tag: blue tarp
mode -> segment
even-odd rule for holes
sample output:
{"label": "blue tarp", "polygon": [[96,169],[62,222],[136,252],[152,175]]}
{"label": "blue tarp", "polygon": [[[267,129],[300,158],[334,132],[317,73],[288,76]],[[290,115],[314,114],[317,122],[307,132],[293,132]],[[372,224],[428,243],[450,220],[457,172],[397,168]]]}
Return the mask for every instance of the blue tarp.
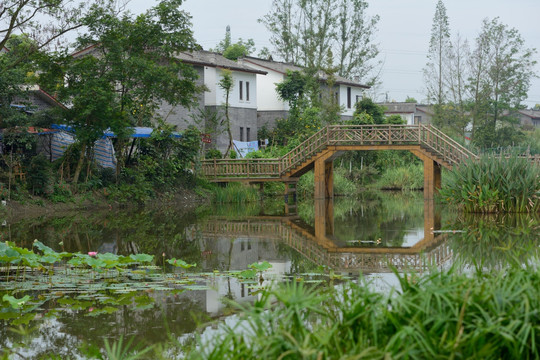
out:
{"label": "blue tarp", "polygon": [[[154,129],[149,127],[133,127],[133,132],[129,137],[136,138],[149,138]],[[75,132],[72,126],[61,124],[52,124],[51,128],[59,130],[67,131],[73,133]],[[107,130],[103,133],[105,137],[117,137],[111,130]],[[173,137],[179,138],[183,136],[178,133],[173,133]]]}

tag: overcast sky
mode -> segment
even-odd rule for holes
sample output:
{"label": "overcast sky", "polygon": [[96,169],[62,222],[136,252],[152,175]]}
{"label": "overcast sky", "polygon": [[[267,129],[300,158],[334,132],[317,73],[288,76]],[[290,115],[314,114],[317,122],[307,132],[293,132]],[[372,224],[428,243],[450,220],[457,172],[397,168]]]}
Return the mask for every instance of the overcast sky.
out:
{"label": "overcast sky", "polygon": [[[425,65],[432,23],[437,0],[369,0],[368,15],[380,15],[376,40],[381,51],[380,59],[384,62],[381,73],[382,84],[377,90],[379,100],[384,100],[388,93],[388,100],[403,101],[408,95],[420,101],[425,99],[422,70]],[[231,25],[232,40],[253,38],[258,50],[265,46],[272,50],[269,40],[270,36],[264,25],[258,23],[257,19],[262,18],[270,9],[272,0],[184,0],[183,8],[192,16],[193,27],[196,40],[206,49],[212,48],[224,37],[226,25]],[[527,47],[540,50],[540,25],[537,18],[540,13],[540,0],[444,0],[449,19],[452,37],[458,32],[472,44],[479,33],[483,19],[499,17],[501,22],[517,29],[525,40]],[[540,79],[534,79],[525,105],[531,107],[540,102]],[[132,0],[130,7],[136,12],[155,3],[147,0]],[[536,71],[540,76],[540,66],[537,64]],[[540,56],[536,54],[535,59],[540,63]]]}

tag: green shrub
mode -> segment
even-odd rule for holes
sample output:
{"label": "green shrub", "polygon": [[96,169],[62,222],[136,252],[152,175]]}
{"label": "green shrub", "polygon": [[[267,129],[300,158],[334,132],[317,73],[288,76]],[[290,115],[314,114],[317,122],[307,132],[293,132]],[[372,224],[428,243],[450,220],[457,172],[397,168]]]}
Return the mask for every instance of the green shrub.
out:
{"label": "green shrub", "polygon": [[398,189],[405,190],[414,190],[423,188],[423,165],[414,165],[405,166],[387,169],[376,183],[377,188],[388,190],[394,190]]}
{"label": "green shrub", "polygon": [[221,329],[205,340],[200,339],[188,354],[188,359],[406,359],[538,359],[540,336],[540,324],[537,310],[540,306],[540,277],[536,266],[523,265],[497,272],[460,274],[452,269],[440,272],[436,270],[422,277],[412,274],[395,274],[400,282],[396,289],[388,294],[381,293],[364,280],[359,283],[348,282],[339,287],[322,287],[318,289],[308,284],[293,282],[263,293],[253,305],[236,304],[241,312],[240,320],[221,325]]}
{"label": "green shrub", "polygon": [[229,183],[223,187],[216,186],[213,191],[214,197],[215,202],[220,203],[239,203],[254,202],[259,200],[259,194],[257,189],[248,185],[237,183]]}
{"label": "green shrub", "polygon": [[217,149],[211,149],[206,152],[205,157],[207,159],[221,159],[222,157],[222,153]]}
{"label": "green shrub", "polygon": [[459,205],[467,212],[478,212],[482,213],[499,212],[540,212],[540,167],[532,164],[528,159],[513,157],[503,158],[492,156],[484,156],[477,160],[468,160],[461,164],[446,176],[444,185],[440,192],[442,202]]}
{"label": "green shrub", "polygon": [[50,161],[44,156],[40,154],[32,158],[28,172],[28,179],[27,177],[28,186],[32,191],[34,195],[38,195],[49,194],[53,192],[53,177],[51,165]]}

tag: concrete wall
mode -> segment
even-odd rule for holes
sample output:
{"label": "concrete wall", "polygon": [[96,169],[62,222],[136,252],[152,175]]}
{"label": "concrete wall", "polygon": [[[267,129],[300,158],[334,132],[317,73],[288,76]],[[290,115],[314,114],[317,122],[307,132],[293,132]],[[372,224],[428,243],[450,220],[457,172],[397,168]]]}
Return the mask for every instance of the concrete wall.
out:
{"label": "concrete wall", "polygon": [[[199,93],[197,97],[196,103],[189,108],[177,105],[178,106],[173,106],[167,102],[163,102],[156,112],[160,116],[168,123],[176,126],[177,130],[184,130],[190,125],[195,124],[195,123],[190,115],[198,113],[198,108],[205,106],[205,93]],[[205,83],[205,73],[203,67],[199,66],[195,66],[199,77],[196,82],[199,87]]]}
{"label": "concrete wall", "polygon": [[[244,132],[243,141],[247,141],[246,136],[248,127],[249,129],[250,136],[249,140],[253,141],[257,140],[257,132],[258,128],[257,123],[257,110],[255,109],[240,108],[236,107],[231,107],[229,110],[229,114],[231,125],[231,130],[234,140],[240,140],[240,127],[242,127]],[[223,153],[227,148],[229,144],[229,140],[225,125],[225,124],[211,133],[212,139],[212,147],[216,148]],[[207,108],[213,111],[219,111],[223,114],[223,110],[218,107],[213,107],[211,106]]]}
{"label": "concrete wall", "polygon": [[283,74],[247,61],[243,64],[257,70],[266,71],[267,75],[257,74],[257,80],[258,106],[259,111],[286,111],[290,109],[287,103],[279,99],[276,90],[276,83],[281,83],[284,78]]}
{"label": "concrete wall", "polygon": [[[363,93],[363,88],[354,87],[343,85],[339,85],[339,102],[341,106],[344,110],[342,114],[343,116],[347,116],[352,117],[355,110],[355,106],[356,102],[362,99]],[[351,88],[351,106],[349,109],[347,106],[348,101],[347,100],[347,88]]]}
{"label": "concrete wall", "polygon": [[285,110],[279,111],[258,111],[257,116],[257,124],[258,128],[265,126],[269,129],[274,129],[276,126],[277,119],[288,118],[289,112]]}

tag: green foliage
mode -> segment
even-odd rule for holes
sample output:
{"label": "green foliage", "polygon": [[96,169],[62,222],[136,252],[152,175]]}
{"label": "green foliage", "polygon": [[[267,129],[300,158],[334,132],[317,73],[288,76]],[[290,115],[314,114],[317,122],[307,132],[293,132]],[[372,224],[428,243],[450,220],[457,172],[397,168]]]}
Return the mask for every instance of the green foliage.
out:
{"label": "green foliage", "polygon": [[484,213],[497,212],[540,212],[540,167],[533,165],[527,158],[487,156],[483,156],[478,160],[468,160],[456,168],[445,177],[446,181],[440,192],[441,198],[444,202],[460,206],[467,212],[480,212]]}
{"label": "green foliage", "polygon": [[[387,122],[386,118],[384,114],[384,107],[376,104],[369,97],[365,97],[355,104],[355,110],[351,124],[357,124],[356,121],[362,121],[357,125],[370,124],[384,124]],[[365,120],[361,120],[363,115],[364,114],[370,115]],[[372,122],[367,122],[370,117]],[[355,119],[360,118],[357,120]]]}
{"label": "green foliage", "polygon": [[295,281],[264,293],[253,305],[235,304],[242,312],[242,321],[236,324],[222,326],[217,339],[200,340],[189,354],[188,359],[237,359],[276,358],[291,359],[303,358],[340,359],[364,358],[371,359],[406,357],[414,359],[463,357],[468,358],[500,358],[502,353],[509,358],[535,358],[539,339],[536,309],[540,304],[540,278],[534,266],[525,265],[498,272],[460,274],[453,269],[446,271],[433,270],[424,276],[396,273],[399,283],[398,288],[385,295],[378,292],[364,279],[358,283],[348,282],[339,287],[315,288]]}
{"label": "green foliage", "polygon": [[211,149],[207,151],[205,157],[207,159],[221,159],[222,157],[222,156],[221,152],[217,149]]}
{"label": "green foliage", "polygon": [[389,168],[381,174],[381,176],[377,181],[375,186],[380,189],[391,190],[418,190],[423,188],[424,182],[423,166],[412,164],[410,165]]}
{"label": "green foliage", "polygon": [[69,185],[63,182],[59,182],[61,183],[54,184],[52,193],[48,195],[49,199],[53,202],[57,203],[62,202],[60,203],[65,203],[73,201],[73,194],[71,190]]}
{"label": "green foliage", "polygon": [[[334,195],[339,196],[348,196],[356,194],[359,191],[355,183],[346,177],[346,173],[344,169],[340,168],[334,168]],[[314,176],[313,172],[309,172],[301,176],[297,184],[297,194],[304,198],[313,196],[314,188]]]}
{"label": "green foliage", "polygon": [[50,193],[52,190],[52,183],[53,179],[51,166],[49,161],[42,154],[37,156],[33,157],[31,161],[27,180],[29,188],[31,188],[34,195],[41,195]]}
{"label": "green foliage", "polygon": [[257,189],[253,187],[239,183],[229,183],[222,187],[216,186],[213,191],[214,195],[214,201],[218,203],[244,203],[255,202],[259,200],[259,194]]}

